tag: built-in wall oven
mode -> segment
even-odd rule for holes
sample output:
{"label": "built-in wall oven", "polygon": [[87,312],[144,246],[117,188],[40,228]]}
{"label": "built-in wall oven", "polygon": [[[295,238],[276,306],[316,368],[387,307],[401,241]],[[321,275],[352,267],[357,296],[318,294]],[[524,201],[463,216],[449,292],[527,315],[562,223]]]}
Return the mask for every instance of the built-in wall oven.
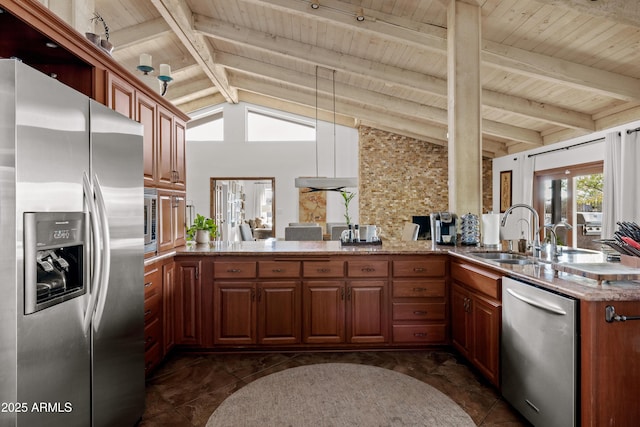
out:
{"label": "built-in wall oven", "polygon": [[153,188],[144,188],[144,231],[145,253],[155,252],[157,249],[157,223],[158,213],[157,190]]}

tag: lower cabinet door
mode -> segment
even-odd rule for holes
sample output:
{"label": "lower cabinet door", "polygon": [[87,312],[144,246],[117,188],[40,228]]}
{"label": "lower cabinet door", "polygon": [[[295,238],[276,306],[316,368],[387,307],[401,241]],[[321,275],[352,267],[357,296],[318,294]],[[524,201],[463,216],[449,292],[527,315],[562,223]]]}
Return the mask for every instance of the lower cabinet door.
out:
{"label": "lower cabinet door", "polygon": [[304,313],[303,328],[303,342],[311,344],[332,344],[345,342],[345,285],[343,281],[308,281],[303,284],[303,309]]}
{"label": "lower cabinet door", "polygon": [[284,281],[282,282],[262,282],[258,284],[258,336],[259,344],[268,345],[284,345],[299,344],[301,340],[301,287],[298,281]]}
{"label": "lower cabinet door", "polygon": [[388,330],[387,287],[385,281],[352,281],[347,285],[348,320],[349,342],[356,343],[384,343],[388,341]]}
{"label": "lower cabinet door", "polygon": [[214,323],[214,344],[221,344],[248,345],[257,343],[256,334],[256,287],[254,282],[238,282],[228,283],[222,282],[214,284],[214,311],[216,319]]}

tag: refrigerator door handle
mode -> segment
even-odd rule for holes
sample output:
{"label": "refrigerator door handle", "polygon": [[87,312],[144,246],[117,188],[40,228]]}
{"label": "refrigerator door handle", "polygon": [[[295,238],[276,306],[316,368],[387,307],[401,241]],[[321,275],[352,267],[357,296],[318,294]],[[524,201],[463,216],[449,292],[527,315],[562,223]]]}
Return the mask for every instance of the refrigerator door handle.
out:
{"label": "refrigerator door handle", "polygon": [[99,280],[102,268],[101,259],[99,255],[100,249],[100,232],[94,196],[94,192],[86,171],[83,175],[83,185],[84,193],[88,208],[91,227],[92,243],[91,256],[93,269],[91,273],[91,280],[89,292],[90,296],[83,319],[83,329],[86,335],[89,333],[98,294]]}
{"label": "refrigerator door handle", "polygon": [[97,175],[94,175],[94,189],[96,197],[96,204],[98,211],[100,226],[100,232],[102,243],[102,252],[99,293],[94,319],[94,331],[99,329],[106,301],[109,285],[110,266],[111,260],[110,237],[107,213],[101,186]]}

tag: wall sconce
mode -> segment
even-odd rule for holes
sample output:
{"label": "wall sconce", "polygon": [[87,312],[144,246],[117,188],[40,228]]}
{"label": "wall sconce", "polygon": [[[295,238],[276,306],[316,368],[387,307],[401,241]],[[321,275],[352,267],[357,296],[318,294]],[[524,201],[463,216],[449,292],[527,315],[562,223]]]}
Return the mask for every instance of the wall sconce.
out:
{"label": "wall sconce", "polygon": [[[160,69],[159,74],[157,78],[161,83],[161,96],[164,96],[166,94],[168,83],[172,81],[170,65],[166,64],[160,64]],[[136,68],[140,71],[145,75],[151,74],[154,70],[152,64],[152,59],[151,55],[147,54],[141,54],[140,57],[139,64]]]}

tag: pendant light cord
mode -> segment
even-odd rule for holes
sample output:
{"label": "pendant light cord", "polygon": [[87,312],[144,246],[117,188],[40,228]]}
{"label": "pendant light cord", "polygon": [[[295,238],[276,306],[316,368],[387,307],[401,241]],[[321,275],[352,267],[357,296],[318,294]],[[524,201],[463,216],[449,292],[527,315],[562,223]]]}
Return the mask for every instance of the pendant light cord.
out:
{"label": "pendant light cord", "polygon": [[318,65],[316,65],[315,70],[315,152],[316,174],[316,179],[319,175],[318,156],[318,97]]}
{"label": "pendant light cord", "polygon": [[336,101],[335,80],[335,76],[336,72],[335,68],[332,72],[332,86],[333,108],[333,145],[334,173],[334,178],[336,178],[337,161],[336,144]]}

